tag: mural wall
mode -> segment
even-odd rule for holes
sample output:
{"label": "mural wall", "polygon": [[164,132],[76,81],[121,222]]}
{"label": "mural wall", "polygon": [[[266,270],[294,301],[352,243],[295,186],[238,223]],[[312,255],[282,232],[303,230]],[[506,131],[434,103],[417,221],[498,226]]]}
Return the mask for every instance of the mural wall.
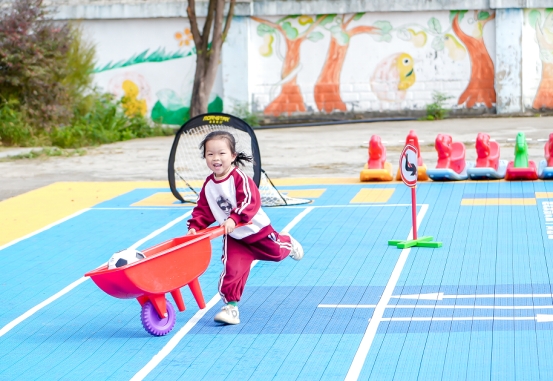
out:
{"label": "mural wall", "polygon": [[405,109],[421,109],[432,100],[432,92],[438,91],[450,96],[450,106],[471,108],[482,106],[490,108],[495,104],[494,76],[495,32],[493,11],[468,11],[371,14],[288,16],[280,18],[266,18],[254,17],[251,26],[252,45],[258,47],[256,62],[257,77],[254,89],[254,99],[267,115],[277,115],[309,111],[329,113],[333,111],[360,110],[375,111]]}
{"label": "mural wall", "polygon": [[[167,124],[180,125],[189,118],[190,96],[192,90],[195,66],[195,50],[187,19],[113,20],[83,21],[82,24],[88,38],[96,43],[98,61],[95,70],[95,85],[102,90],[114,94],[117,99],[123,99],[122,106],[128,114],[138,113]],[[220,74],[217,79],[209,101],[209,109],[213,112],[223,110],[223,92]]]}
{"label": "mural wall", "polygon": [[524,13],[523,42],[522,40],[523,58],[523,100],[525,108],[538,110],[543,109],[553,109],[553,9],[527,9]]}
{"label": "mural wall", "polygon": [[[553,9],[528,9],[509,13],[509,22],[520,26],[522,42],[504,44],[504,36],[496,36],[495,24],[500,21],[493,10],[371,13],[318,15],[260,16],[235,18],[221,61],[220,72],[210,98],[209,111],[223,111],[224,105],[232,109],[234,96],[240,102],[248,104],[253,110],[272,116],[284,116],[296,113],[326,113],[352,111],[422,110],[433,101],[432,94],[437,91],[449,97],[447,107],[454,109],[495,108],[499,88],[493,80],[505,67],[496,66],[496,46],[504,56],[509,49],[521,49],[522,65],[510,75],[518,82],[524,109],[553,109]],[[195,64],[195,50],[187,20],[183,18],[104,20],[82,21],[86,34],[97,44],[98,59],[95,80],[98,87],[115,95],[129,114],[139,113],[168,124],[179,125],[188,119]]]}

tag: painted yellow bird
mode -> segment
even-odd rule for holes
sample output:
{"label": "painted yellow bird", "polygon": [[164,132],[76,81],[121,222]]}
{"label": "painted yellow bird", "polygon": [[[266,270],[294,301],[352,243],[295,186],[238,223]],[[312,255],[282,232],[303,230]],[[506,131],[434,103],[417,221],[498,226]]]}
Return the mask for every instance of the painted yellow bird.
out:
{"label": "painted yellow bird", "polygon": [[370,81],[372,91],[374,92],[381,101],[392,102],[400,102],[405,99],[407,89],[414,85],[416,78],[414,70],[414,60],[408,53],[396,53],[382,60],[376,67]]}
{"label": "painted yellow bird", "polygon": [[133,82],[129,80],[125,80],[122,84],[122,87],[125,94],[122,98],[122,106],[125,110],[125,114],[131,117],[134,116],[140,115],[144,116],[147,111],[147,105],[145,100],[138,98],[139,94],[139,87]]}

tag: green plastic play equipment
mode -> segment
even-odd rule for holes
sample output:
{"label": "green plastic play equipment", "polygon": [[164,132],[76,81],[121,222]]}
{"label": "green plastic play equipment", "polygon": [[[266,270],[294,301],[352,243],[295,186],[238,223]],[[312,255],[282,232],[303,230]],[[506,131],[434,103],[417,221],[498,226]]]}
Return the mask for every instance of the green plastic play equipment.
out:
{"label": "green plastic play equipment", "polygon": [[516,139],[515,147],[515,151],[514,168],[529,168],[528,150],[528,146],[526,140],[525,134],[522,132],[518,132]]}

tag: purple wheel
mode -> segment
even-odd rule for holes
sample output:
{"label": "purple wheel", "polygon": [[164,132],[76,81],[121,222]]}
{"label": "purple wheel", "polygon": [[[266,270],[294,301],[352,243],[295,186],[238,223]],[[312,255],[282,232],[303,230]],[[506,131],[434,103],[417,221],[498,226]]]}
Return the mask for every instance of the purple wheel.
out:
{"label": "purple wheel", "polygon": [[159,316],[153,305],[150,301],[146,302],[142,307],[141,316],[142,325],[147,332],[155,336],[162,336],[168,334],[173,328],[175,324],[176,320],[176,316],[175,311],[171,303],[166,299],[167,311],[167,317],[162,319],[161,320]]}

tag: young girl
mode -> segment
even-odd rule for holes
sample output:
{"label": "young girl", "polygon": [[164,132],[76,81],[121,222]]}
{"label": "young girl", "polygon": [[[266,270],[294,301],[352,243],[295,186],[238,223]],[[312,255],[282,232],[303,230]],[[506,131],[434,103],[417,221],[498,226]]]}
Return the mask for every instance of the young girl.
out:
{"label": "young girl", "polygon": [[[303,256],[303,250],[300,244],[288,234],[275,232],[268,217],[261,208],[261,199],[259,191],[253,180],[237,167],[253,159],[242,152],[237,153],[234,135],[225,131],[215,131],[208,134],[200,144],[207,166],[213,173],[206,178],[200,193],[197,205],[192,212],[192,217],[188,222],[188,234],[193,234],[216,221],[225,228],[222,262],[223,268],[219,283],[219,292],[226,305],[214,316],[214,321],[229,324],[240,324],[238,306],[253,260],[280,261],[288,256],[299,261]],[[235,229],[237,223],[251,223]]]}

